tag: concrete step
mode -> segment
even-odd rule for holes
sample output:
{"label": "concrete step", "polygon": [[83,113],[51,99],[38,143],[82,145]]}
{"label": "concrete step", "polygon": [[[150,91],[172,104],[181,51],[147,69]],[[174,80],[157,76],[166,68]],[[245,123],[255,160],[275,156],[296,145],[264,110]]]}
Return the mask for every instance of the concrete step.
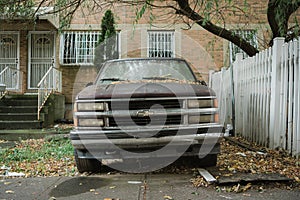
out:
{"label": "concrete step", "polygon": [[37,113],[37,106],[0,106],[0,113]]}
{"label": "concrete step", "polygon": [[31,121],[0,121],[0,129],[31,129],[38,129],[42,128],[42,123],[41,121],[33,120]]}
{"label": "concrete step", "polygon": [[26,95],[20,94],[7,94],[9,95],[5,95],[5,99],[22,99],[20,100],[25,99],[37,99],[38,97],[38,95],[34,94],[28,94],[30,95],[24,94]]}
{"label": "concrete step", "polygon": [[46,106],[44,106],[40,114],[39,122],[37,114],[38,110],[38,99],[37,95],[26,95],[28,94],[23,95],[9,94],[4,97],[4,98],[0,100],[0,130],[25,129],[37,129],[49,126],[53,124],[55,120],[60,119],[64,110],[64,96],[60,95],[55,95],[48,99]]}
{"label": "concrete step", "polygon": [[37,120],[38,116],[37,117],[37,113],[0,113],[0,121],[32,121]]}
{"label": "concrete step", "polygon": [[37,106],[38,104],[38,100],[36,99],[3,99],[2,101],[2,105],[11,106]]}

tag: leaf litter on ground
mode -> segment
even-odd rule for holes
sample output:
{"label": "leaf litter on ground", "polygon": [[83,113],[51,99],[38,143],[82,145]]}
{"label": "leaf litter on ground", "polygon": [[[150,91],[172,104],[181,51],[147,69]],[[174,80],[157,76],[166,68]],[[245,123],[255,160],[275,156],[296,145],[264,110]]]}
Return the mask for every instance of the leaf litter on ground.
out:
{"label": "leaf litter on ground", "polygon": [[[287,153],[281,150],[273,150],[261,147],[258,145],[253,144],[239,137],[233,138],[240,143],[245,144],[251,148],[247,149],[222,138],[221,147],[221,152],[218,157],[216,178],[238,176],[239,173],[246,174],[278,174],[289,178],[293,180],[293,183],[283,184],[276,182],[271,184],[257,183],[257,185],[246,183],[243,185],[239,183],[227,186],[214,186],[217,191],[236,192],[244,192],[251,188],[255,188],[259,191],[263,191],[265,187],[283,187],[287,189],[300,188],[300,159],[291,156]],[[202,176],[198,175],[190,180],[195,187],[209,187],[209,185]]]}

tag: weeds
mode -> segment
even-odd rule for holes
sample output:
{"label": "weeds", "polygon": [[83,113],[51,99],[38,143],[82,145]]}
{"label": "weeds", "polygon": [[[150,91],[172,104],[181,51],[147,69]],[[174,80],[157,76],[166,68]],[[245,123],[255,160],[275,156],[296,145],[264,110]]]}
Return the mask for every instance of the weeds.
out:
{"label": "weeds", "polygon": [[0,165],[5,167],[11,168],[10,171],[21,172],[25,173],[27,177],[32,176],[49,176],[68,175],[72,175],[76,172],[73,155],[73,147],[69,139],[63,138],[55,138],[51,139],[25,140],[19,142],[16,147],[8,149],[0,149]]}

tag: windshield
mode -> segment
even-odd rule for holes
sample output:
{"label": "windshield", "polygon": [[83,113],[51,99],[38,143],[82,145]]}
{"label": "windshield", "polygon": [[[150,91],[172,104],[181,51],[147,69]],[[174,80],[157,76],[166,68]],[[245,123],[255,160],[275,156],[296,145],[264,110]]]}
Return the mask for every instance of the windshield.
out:
{"label": "windshield", "polygon": [[111,62],[106,63],[103,67],[100,74],[97,79],[96,84],[100,84],[107,83],[115,81],[126,81],[149,80],[175,80],[196,81],[194,76],[192,72],[187,63],[181,60],[157,60],[123,60]]}

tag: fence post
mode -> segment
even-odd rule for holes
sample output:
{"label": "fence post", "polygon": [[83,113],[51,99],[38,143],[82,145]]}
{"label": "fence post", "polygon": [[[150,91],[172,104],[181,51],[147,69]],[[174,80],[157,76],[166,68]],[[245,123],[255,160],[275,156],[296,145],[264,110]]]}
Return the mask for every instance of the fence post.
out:
{"label": "fence post", "polygon": [[210,89],[212,86],[212,82],[213,76],[212,78],[214,71],[215,70],[209,70],[209,85]]}
{"label": "fence post", "polygon": [[241,134],[241,120],[242,120],[240,115],[241,103],[240,105],[241,100],[240,87],[241,74],[238,73],[240,72],[242,67],[241,66],[243,58],[243,53],[237,53],[235,62],[233,63],[232,70],[233,70],[232,77],[232,105],[232,125],[234,128],[234,134],[236,137],[237,133]]}
{"label": "fence post", "polygon": [[281,37],[279,37],[274,39],[274,44],[272,50],[272,63],[271,70],[272,68],[271,75],[271,85],[270,106],[270,120],[269,127],[270,125],[269,132],[269,144],[270,148],[275,148],[279,147],[280,136],[279,123],[279,112],[280,92],[280,88],[281,80],[280,76],[281,72],[280,70],[282,46],[283,46],[285,38]]}
{"label": "fence post", "polygon": [[[227,71],[225,67],[221,68],[221,73],[219,85],[220,91],[220,100],[219,107],[221,108],[221,112],[222,111],[220,116],[222,116],[221,118],[223,119],[222,122],[223,125],[225,126],[228,121],[228,112],[229,114],[228,108],[229,110],[228,105],[227,98],[228,96],[227,91],[228,93],[226,86],[227,88],[227,84],[224,84],[224,80],[227,80],[225,79],[226,71]],[[231,116],[230,117],[231,119]]]}

